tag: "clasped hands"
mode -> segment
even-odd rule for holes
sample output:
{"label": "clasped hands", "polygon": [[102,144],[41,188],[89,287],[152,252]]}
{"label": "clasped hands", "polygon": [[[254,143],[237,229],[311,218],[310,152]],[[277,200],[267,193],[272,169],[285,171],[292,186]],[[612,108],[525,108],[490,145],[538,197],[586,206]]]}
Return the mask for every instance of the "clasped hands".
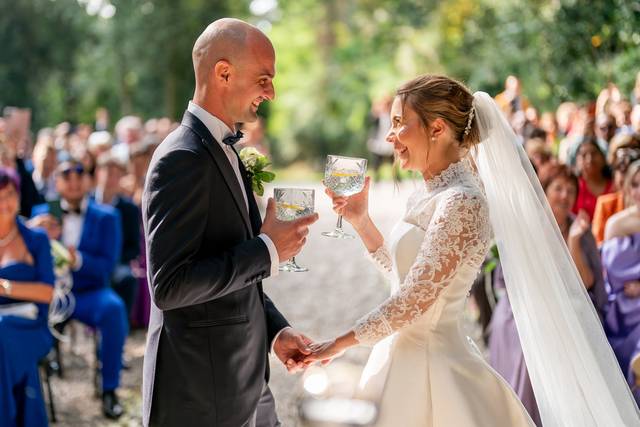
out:
{"label": "clasped hands", "polygon": [[291,328],[285,328],[278,336],[275,341],[273,347],[274,352],[278,358],[285,366],[289,373],[293,374],[303,370],[313,364],[318,362],[324,365],[330,363],[333,359],[342,355],[347,348],[357,343],[352,331],[337,338],[321,342],[315,342],[303,334],[298,332]]}

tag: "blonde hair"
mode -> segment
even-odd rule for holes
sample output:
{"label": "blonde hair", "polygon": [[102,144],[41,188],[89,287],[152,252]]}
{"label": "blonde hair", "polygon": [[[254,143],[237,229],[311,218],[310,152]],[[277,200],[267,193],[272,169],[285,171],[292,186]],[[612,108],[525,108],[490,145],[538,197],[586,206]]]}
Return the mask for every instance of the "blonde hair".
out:
{"label": "blonde hair", "polygon": [[403,105],[409,105],[419,116],[425,128],[429,127],[430,123],[439,118],[445,121],[451,128],[457,141],[461,148],[469,149],[480,142],[480,135],[473,105],[473,96],[469,89],[462,83],[446,76],[436,75],[422,75],[406,83],[399,88],[396,93]]}

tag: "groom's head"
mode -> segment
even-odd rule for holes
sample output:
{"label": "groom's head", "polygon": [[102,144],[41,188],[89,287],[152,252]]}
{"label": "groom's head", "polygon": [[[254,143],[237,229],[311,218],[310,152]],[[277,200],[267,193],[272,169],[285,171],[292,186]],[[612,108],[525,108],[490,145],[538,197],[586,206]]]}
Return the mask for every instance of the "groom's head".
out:
{"label": "groom's head", "polygon": [[213,113],[231,127],[236,123],[251,122],[257,120],[257,110],[260,103],[265,100],[271,100],[276,96],[272,81],[275,74],[275,52],[269,39],[257,28],[245,22],[230,18],[224,18],[211,23],[196,40],[192,53],[196,82],[195,101]]}

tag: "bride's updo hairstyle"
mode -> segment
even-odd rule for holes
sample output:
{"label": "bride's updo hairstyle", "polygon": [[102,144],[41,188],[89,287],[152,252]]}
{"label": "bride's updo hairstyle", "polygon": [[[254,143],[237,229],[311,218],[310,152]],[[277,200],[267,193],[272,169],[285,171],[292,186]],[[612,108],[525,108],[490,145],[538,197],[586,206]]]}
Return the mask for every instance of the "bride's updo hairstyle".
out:
{"label": "bride's updo hairstyle", "polygon": [[480,139],[478,126],[473,105],[473,95],[465,85],[446,76],[436,75],[422,75],[404,84],[397,90],[396,94],[400,99],[403,106],[408,105],[421,119],[426,130],[434,119],[441,118],[450,126],[456,140],[461,148],[468,149],[479,143]]}

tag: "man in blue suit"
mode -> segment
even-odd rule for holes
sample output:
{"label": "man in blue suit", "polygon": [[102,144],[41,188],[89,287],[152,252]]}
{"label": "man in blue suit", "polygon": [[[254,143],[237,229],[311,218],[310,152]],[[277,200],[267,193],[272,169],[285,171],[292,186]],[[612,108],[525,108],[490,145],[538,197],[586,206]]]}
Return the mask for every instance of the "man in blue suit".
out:
{"label": "man in blue suit", "polygon": [[120,257],[122,242],[122,234],[119,214],[113,207],[99,204],[88,199],[84,168],[80,162],[67,161],[60,164],[57,169],[56,185],[61,198],[58,204],[53,202],[35,206],[33,210],[33,216],[38,218],[45,226],[57,219],[60,225],[49,226],[48,230],[51,238],[58,238],[70,250],[73,280],[73,294],[76,300],[76,306],[71,318],[96,328],[100,334],[100,342],[99,357],[101,362],[103,411],[106,417],[113,419],[119,418],[124,413],[115,392],[119,385],[120,372],[122,367],[122,354],[128,327],[124,303],[110,286],[110,280],[115,266]]}

